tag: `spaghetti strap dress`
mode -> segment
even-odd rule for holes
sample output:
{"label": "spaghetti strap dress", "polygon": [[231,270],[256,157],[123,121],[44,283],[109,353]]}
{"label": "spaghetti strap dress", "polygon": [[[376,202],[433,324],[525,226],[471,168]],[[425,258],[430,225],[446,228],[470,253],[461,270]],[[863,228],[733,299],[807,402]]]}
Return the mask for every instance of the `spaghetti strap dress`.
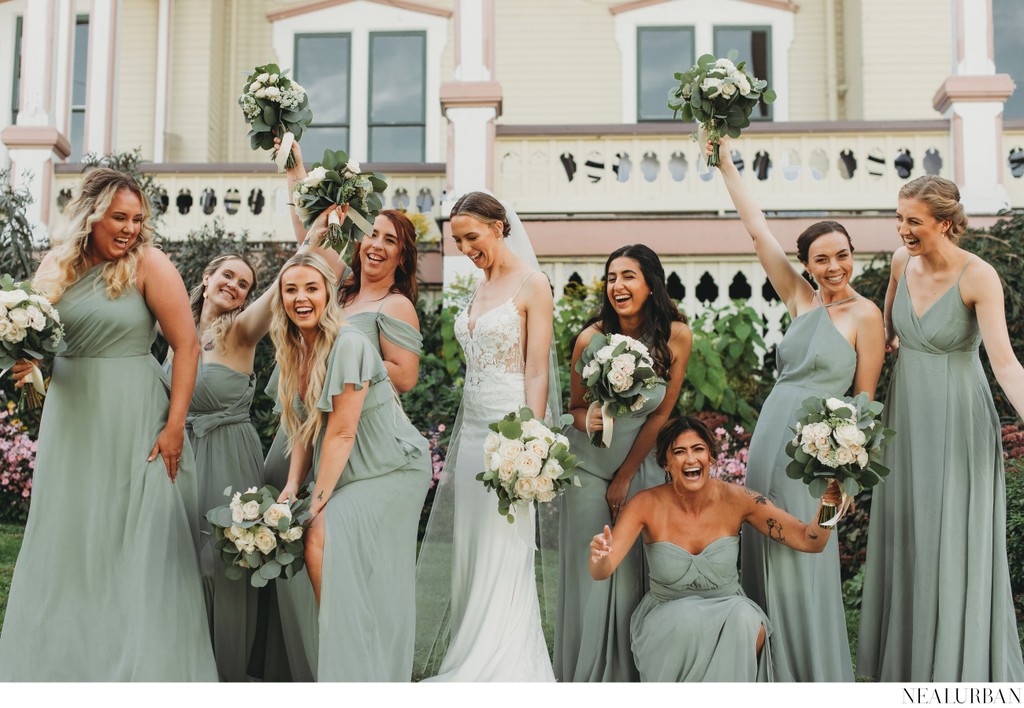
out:
{"label": "spaghetti strap dress", "polygon": [[857,674],[883,681],[914,682],[1023,682],[1024,672],[1011,591],[1006,548],[1006,504],[1000,423],[978,352],[981,339],[976,313],[963,303],[958,281],[920,317],[914,310],[904,270],[893,303],[892,322],[901,343],[886,398],[885,423],[897,433],[884,455],[891,474],[874,490],[870,520],[857,663]]}
{"label": "spaghetti strap dress", "polygon": [[130,287],[118,298],[107,297],[99,263],[65,291],[57,306],[65,328],[67,350],[56,358],[41,421],[30,512],[13,578],[0,639],[0,682],[9,681],[216,681],[218,677],[211,646],[193,532],[198,525],[195,461],[186,436],[176,483],[169,481],[163,459],[146,460],[168,417],[169,397],[160,365],[149,351],[155,336],[155,318],[138,289]]}

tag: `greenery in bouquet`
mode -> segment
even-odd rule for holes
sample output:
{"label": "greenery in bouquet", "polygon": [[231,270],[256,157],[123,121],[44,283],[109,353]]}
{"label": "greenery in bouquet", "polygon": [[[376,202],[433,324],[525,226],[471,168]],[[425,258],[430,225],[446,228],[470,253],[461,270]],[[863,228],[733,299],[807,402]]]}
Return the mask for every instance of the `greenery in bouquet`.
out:
{"label": "greenery in bouquet", "polygon": [[212,527],[216,548],[225,564],[225,575],[231,579],[241,579],[248,570],[250,574],[250,585],[261,588],[279,577],[290,579],[303,568],[305,523],[311,518],[309,493],[287,503],[277,502],[280,492],[269,484],[259,489],[252,487],[243,492],[233,492],[229,486],[224,494],[231,499],[229,504],[216,507],[205,514]]}
{"label": "greenery in bouquet", "polygon": [[334,249],[344,257],[353,240],[360,240],[363,235],[372,233],[373,221],[383,206],[382,194],[387,187],[386,181],[372,172],[361,172],[359,163],[350,159],[345,151],[325,150],[322,161],[314,164],[304,179],[296,184],[293,194],[293,203],[306,228],[310,227],[319,215],[333,206],[348,205],[348,210],[343,223],[333,211],[329,217],[328,228],[324,245]]}
{"label": "greenery in bouquet", "polygon": [[820,521],[822,526],[831,526],[839,519],[859,492],[874,486],[889,474],[889,469],[880,462],[885,448],[896,432],[886,427],[878,420],[884,404],[869,399],[865,392],[855,397],[834,398],[810,397],[803,402],[801,409],[803,413],[792,430],[796,436],[786,445],[785,451],[792,459],[786,469],[787,476],[802,481],[808,485],[809,493],[817,499],[823,496],[830,481],[834,478],[841,486],[843,500],[838,513],[827,505],[823,506]]}
{"label": "greenery in bouquet", "polygon": [[[570,452],[568,439],[560,433],[553,431],[536,418],[527,406],[517,412],[512,412],[499,421],[489,425],[490,431],[484,442],[485,471],[476,475],[476,479],[483,482],[486,488],[495,490],[498,497],[498,512],[511,523],[515,521],[514,504],[531,502],[550,503],[567,485],[581,486],[574,472],[576,465],[575,455]],[[562,416],[561,425],[567,425],[573,418],[567,414]]]}
{"label": "greenery in bouquet", "polygon": [[[40,360],[59,353],[66,349],[64,338],[64,329],[57,310],[45,296],[33,290],[27,281],[17,282],[7,273],[0,277],[0,369],[10,369],[18,359],[33,359]],[[45,385],[40,369],[35,365],[23,391],[23,404],[30,409],[38,408],[45,393]]]}
{"label": "greenery in bouquet", "polygon": [[696,120],[713,144],[713,151],[707,162],[708,166],[716,166],[719,162],[719,145],[721,137],[739,138],[742,129],[750,126],[750,115],[760,100],[769,105],[777,99],[775,91],[767,87],[767,82],[752,76],[745,68],[747,62],[734,63],[739,53],[733,50],[728,53],[727,58],[717,58],[709,54],[702,55],[688,71],[674,74],[675,79],[681,83],[669,91],[668,104],[674,115],[687,122]]}
{"label": "greenery in bouquet", "polygon": [[647,393],[666,382],[656,374],[648,348],[636,339],[622,334],[607,335],[600,333],[594,335],[576,363],[576,369],[586,387],[585,400],[601,408],[604,429],[592,435],[591,442],[598,447],[605,447],[611,442],[613,429],[612,419],[625,416],[640,410],[649,399]]}
{"label": "greenery in bouquet", "polygon": [[274,150],[274,135],[281,139],[281,146],[273,155],[280,171],[292,167],[294,163],[291,148],[293,142],[301,138],[303,132],[312,122],[313,117],[306,92],[302,86],[287,77],[275,63],[257,67],[247,77],[238,101],[246,120],[251,126],[249,136],[252,149]]}

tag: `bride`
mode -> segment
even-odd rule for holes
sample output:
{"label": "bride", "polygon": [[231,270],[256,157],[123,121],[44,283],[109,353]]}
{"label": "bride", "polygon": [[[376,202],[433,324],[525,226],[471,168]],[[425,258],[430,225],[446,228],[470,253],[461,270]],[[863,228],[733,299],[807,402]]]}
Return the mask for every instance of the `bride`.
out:
{"label": "bride", "polygon": [[483,278],[466,307],[459,314],[453,326],[467,363],[463,399],[450,442],[446,470],[434,502],[417,570],[418,605],[417,670],[444,681],[555,681],[543,633],[535,579],[535,522],[533,506],[518,509],[514,525],[497,512],[497,499],[474,477],[484,469],[483,445],[489,424],[526,405],[539,417],[558,406],[557,386],[549,372],[554,300],[546,277],[536,267],[536,261],[522,225],[496,198],[482,192],[470,192],[459,199],[451,210],[451,234],[460,252],[483,271]]}

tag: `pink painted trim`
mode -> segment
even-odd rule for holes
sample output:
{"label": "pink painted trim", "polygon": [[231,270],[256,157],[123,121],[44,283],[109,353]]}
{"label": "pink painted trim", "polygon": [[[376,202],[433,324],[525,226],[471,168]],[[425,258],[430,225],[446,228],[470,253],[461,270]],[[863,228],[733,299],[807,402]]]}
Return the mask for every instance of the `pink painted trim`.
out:
{"label": "pink painted trim", "polygon": [[113,6],[114,14],[111,31],[111,39],[108,46],[107,74],[109,78],[107,90],[107,106],[103,153],[108,154],[113,151],[113,127],[115,120],[115,109],[114,105],[117,69],[116,54],[116,48],[120,46],[118,39],[120,27],[120,2],[115,2]]}
{"label": "pink painted trim", "polygon": [[439,91],[442,112],[446,112],[450,107],[494,107],[497,116],[501,116],[502,102],[502,86],[498,81],[476,82],[448,81],[442,83]]}
{"label": "pink painted trim", "polygon": [[0,140],[10,149],[51,149],[59,159],[66,159],[72,149],[67,137],[52,126],[35,126],[15,125],[4,128],[0,134]]}
{"label": "pink painted trim", "polygon": [[[663,3],[670,0],[632,0],[612,5],[609,9],[612,14],[617,14]],[[763,6],[774,9],[789,11],[795,13],[799,11],[799,5],[792,0],[740,0],[740,1]]]}
{"label": "pink painted trim", "polygon": [[436,251],[424,252],[421,250],[417,267],[417,277],[424,283],[430,285],[439,285],[443,283],[443,261],[441,253]]}
{"label": "pink painted trim", "polygon": [[483,24],[482,31],[483,53],[485,65],[489,69],[492,80],[496,78],[496,62],[495,17],[496,13],[495,0],[483,0]]}
{"label": "pink painted trim", "polygon": [[[270,23],[352,2],[355,0],[319,0],[275,12],[268,12],[266,16]],[[366,0],[378,4],[446,18],[450,18],[453,12],[409,0]]]}
{"label": "pink painted trim", "polygon": [[964,60],[965,56],[964,18],[965,14],[964,0],[956,0],[955,14],[956,30],[956,40],[957,62],[958,64]]}
{"label": "pink painted trim", "polygon": [[992,0],[986,0],[987,36],[987,58],[994,63],[994,24],[992,6]]}
{"label": "pink painted trim", "polygon": [[933,107],[939,112],[944,114],[955,102],[1004,102],[1014,91],[1015,83],[1008,74],[980,75],[979,76],[959,75],[949,76],[938,89],[933,98]]}
{"label": "pink painted trim", "polygon": [[42,186],[40,196],[40,219],[44,225],[50,226],[50,213],[52,189],[54,181],[53,178],[53,161],[49,159],[44,161],[43,165]]}
{"label": "pink painted trim", "polygon": [[454,15],[453,22],[454,52],[454,62],[453,66],[457,68],[460,66],[461,58],[461,37],[460,33],[461,23],[461,5],[466,0],[455,0],[456,11]]}
{"label": "pink painted trim", "polygon": [[952,121],[952,130],[954,145],[954,153],[955,163],[954,168],[955,182],[960,185],[964,184],[964,166],[963,131],[963,120],[959,114],[954,113]]}

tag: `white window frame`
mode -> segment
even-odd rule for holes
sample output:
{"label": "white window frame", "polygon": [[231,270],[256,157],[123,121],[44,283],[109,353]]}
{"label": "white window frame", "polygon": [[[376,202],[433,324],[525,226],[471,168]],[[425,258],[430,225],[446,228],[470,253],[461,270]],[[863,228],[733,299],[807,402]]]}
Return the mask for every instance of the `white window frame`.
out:
{"label": "white window frame", "polygon": [[273,46],[282,69],[294,67],[294,36],[298,34],[347,32],[351,36],[349,155],[360,161],[366,161],[369,144],[369,36],[371,32],[418,31],[426,33],[426,100],[424,162],[441,162],[440,132],[442,116],[440,109],[441,59],[447,40],[449,18],[364,0],[356,0],[273,21],[272,26]]}
{"label": "white window frame", "polygon": [[771,87],[777,92],[778,98],[772,105],[773,122],[788,121],[789,96],[788,53],[794,34],[794,17],[792,11],[739,0],[669,0],[662,3],[657,3],[617,13],[614,18],[616,39],[621,51],[622,70],[621,107],[621,122],[631,124],[637,123],[637,31],[639,27],[682,26],[693,27],[695,58],[714,51],[714,28],[721,27],[748,28],[752,26],[769,27],[771,32]]}

